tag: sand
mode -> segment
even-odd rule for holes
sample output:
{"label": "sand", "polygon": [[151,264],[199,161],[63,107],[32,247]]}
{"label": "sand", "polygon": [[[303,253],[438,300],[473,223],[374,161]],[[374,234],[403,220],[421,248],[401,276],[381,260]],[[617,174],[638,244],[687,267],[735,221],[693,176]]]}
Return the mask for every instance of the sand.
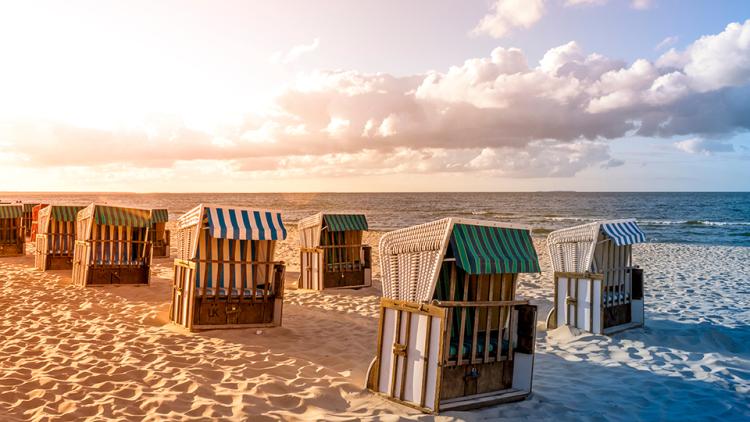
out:
{"label": "sand", "polygon": [[[33,256],[0,259],[0,304],[4,317],[0,322],[0,420],[203,420],[210,418],[226,420],[267,419],[304,420],[427,420],[434,419],[375,396],[363,390],[365,373],[374,353],[380,286],[376,279],[372,288],[320,293],[293,290],[299,258],[296,246],[296,231],[292,229],[288,240],[279,246],[279,256],[289,264],[283,327],[259,330],[232,330],[189,333],[167,323],[172,268],[170,259],[155,259],[150,287],[123,286],[81,289],[71,286],[70,271],[39,272],[33,268]],[[544,273],[522,277],[520,293],[541,307],[533,392],[527,401],[474,411],[442,414],[437,420],[696,420],[750,420],[750,248],[659,244],[638,245],[634,259],[647,270],[647,327],[606,338],[563,328],[546,332],[541,321],[551,307],[551,268],[542,239],[536,241]],[[366,240],[376,246],[379,233],[371,233]]]}

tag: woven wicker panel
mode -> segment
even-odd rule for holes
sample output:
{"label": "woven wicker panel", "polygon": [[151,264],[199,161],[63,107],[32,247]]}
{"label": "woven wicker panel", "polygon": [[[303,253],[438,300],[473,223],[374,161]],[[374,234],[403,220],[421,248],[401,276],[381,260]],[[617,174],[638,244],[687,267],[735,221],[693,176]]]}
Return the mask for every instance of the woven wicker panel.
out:
{"label": "woven wicker panel", "polygon": [[177,223],[177,227],[181,229],[182,228],[192,227],[200,223],[201,217],[202,205],[198,205],[178,218]]}
{"label": "woven wicker panel", "polygon": [[308,248],[312,248],[320,246],[320,240],[322,224],[322,213],[320,213],[304,218],[298,222],[298,231],[300,246]]}
{"label": "woven wicker panel", "polygon": [[550,233],[547,240],[551,259],[554,271],[581,272],[590,271],[593,255],[594,248],[596,243],[599,229],[599,222],[558,230]]}
{"label": "woven wicker panel", "polygon": [[318,231],[322,225],[322,219],[323,213],[317,213],[317,214],[301,219],[298,223],[298,229],[301,230],[308,228],[314,227],[318,227]]}
{"label": "woven wicker panel", "polygon": [[433,222],[406,228],[387,233],[380,238],[380,250],[383,293],[383,297],[399,300],[422,302],[429,301],[441,260],[441,256],[447,236],[447,231],[450,225],[450,219],[444,219]]}

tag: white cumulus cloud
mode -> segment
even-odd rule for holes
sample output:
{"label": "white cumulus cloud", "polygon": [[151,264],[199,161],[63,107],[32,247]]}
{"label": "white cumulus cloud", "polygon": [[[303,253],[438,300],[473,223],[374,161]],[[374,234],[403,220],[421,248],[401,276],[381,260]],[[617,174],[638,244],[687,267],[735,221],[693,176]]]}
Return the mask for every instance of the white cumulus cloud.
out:
{"label": "white cumulus cloud", "polygon": [[541,19],[545,10],[544,0],[496,0],[493,4],[490,13],[484,16],[471,32],[476,35],[488,35],[494,38],[502,38],[515,28],[528,28]]}

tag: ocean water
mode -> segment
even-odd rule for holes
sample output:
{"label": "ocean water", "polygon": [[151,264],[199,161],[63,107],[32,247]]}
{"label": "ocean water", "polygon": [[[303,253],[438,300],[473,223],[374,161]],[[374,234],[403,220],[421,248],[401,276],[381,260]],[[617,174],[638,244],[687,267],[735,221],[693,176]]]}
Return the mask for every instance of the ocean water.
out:
{"label": "ocean water", "polygon": [[290,223],[322,210],[365,212],[372,229],[389,230],[451,216],[529,224],[537,235],[545,235],[553,230],[603,219],[636,218],[651,242],[690,243],[750,246],[750,193],[597,193],[565,192],[531,192],[527,193],[249,193],[223,194],[204,193],[156,194],[108,193],[0,193],[0,200],[82,204],[97,202],[140,207],[167,207],[172,219],[200,203],[210,203],[276,209],[282,211],[285,222]]}

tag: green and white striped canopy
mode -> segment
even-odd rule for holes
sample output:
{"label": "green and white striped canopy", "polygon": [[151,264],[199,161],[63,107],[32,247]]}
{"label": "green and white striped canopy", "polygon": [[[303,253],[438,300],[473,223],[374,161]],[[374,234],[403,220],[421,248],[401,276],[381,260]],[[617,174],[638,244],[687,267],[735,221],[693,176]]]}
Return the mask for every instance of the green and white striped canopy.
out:
{"label": "green and white striped canopy", "polygon": [[364,230],[364,231],[368,230],[368,224],[365,215],[361,214],[325,214],[323,217],[324,223],[329,232],[356,231]]}
{"label": "green and white striped canopy", "polygon": [[98,224],[119,226],[134,227],[150,227],[151,223],[151,214],[150,210],[128,208],[109,206],[96,205],[95,210],[95,220]]}
{"label": "green and white striped canopy", "polygon": [[11,219],[18,218],[22,217],[23,213],[23,208],[20,204],[16,205],[0,205],[0,219]]}
{"label": "green and white striped canopy", "polygon": [[32,211],[35,206],[39,205],[39,203],[24,203],[23,206],[23,212],[27,212],[25,213],[32,212]]}
{"label": "green and white striped canopy", "polygon": [[455,224],[450,239],[450,244],[458,266],[468,273],[473,274],[519,273],[527,273],[540,272],[538,257],[528,230],[468,224]]}
{"label": "green and white striped canopy", "polygon": [[151,219],[153,223],[162,223],[167,222],[169,218],[168,211],[167,209],[152,209],[151,212]]}
{"label": "green and white striped canopy", "polygon": [[53,205],[50,205],[50,215],[51,219],[59,221],[76,221],[77,213],[85,207],[82,206]]}

